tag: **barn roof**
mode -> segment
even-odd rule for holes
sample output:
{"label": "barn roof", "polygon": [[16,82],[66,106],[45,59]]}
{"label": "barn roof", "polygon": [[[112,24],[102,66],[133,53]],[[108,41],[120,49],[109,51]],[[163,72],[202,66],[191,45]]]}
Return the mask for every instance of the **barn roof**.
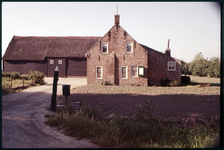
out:
{"label": "barn roof", "polygon": [[84,58],[86,52],[102,37],[75,37],[71,36],[67,37],[39,37],[27,36],[29,37],[14,36],[9,44],[7,49],[3,57],[3,60],[44,60],[46,56],[47,57],[56,57],[77,58]]}

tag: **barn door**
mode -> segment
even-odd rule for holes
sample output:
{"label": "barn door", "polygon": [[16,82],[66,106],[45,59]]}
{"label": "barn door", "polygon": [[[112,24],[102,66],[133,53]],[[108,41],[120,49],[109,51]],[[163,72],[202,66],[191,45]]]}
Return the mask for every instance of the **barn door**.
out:
{"label": "barn door", "polygon": [[48,58],[48,77],[52,77],[54,76],[54,72],[57,65],[58,66],[59,72],[59,77],[66,77],[66,59],[62,58],[63,59],[57,58]]}

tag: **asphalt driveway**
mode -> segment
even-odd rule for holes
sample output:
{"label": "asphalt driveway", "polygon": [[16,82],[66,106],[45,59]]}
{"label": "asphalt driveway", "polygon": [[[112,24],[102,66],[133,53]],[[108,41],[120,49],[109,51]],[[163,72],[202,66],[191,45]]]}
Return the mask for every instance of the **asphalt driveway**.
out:
{"label": "asphalt driveway", "polygon": [[[45,118],[45,114],[52,114],[46,107],[50,107],[52,90],[53,78],[44,78],[47,84],[42,86],[32,88],[24,90],[21,92],[8,95],[2,97],[2,147],[5,148],[97,148],[98,146],[89,142],[89,141],[85,139],[81,140],[77,140],[76,138],[67,136],[57,131],[57,129],[44,124],[47,119]],[[62,84],[70,84],[72,89],[77,86],[88,84],[86,78],[59,78],[57,89],[57,96],[62,95]]]}

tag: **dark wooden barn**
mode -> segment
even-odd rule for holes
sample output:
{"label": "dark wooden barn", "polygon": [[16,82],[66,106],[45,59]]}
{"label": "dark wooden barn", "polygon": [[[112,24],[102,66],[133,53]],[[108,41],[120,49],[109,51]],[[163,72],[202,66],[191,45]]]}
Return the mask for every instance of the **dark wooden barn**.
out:
{"label": "dark wooden barn", "polygon": [[14,36],[9,44],[7,49],[3,57],[3,72],[18,72],[21,74],[27,74],[31,70],[37,70],[42,72],[48,77],[52,77],[54,73],[55,67],[58,66],[59,70],[59,77],[78,76],[87,76],[87,62],[85,54],[88,50],[96,44],[101,37],[28,37]]}

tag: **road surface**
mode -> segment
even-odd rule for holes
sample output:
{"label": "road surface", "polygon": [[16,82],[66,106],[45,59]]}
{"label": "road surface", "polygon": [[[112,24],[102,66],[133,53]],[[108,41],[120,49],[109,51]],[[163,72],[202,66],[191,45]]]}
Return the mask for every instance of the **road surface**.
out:
{"label": "road surface", "polygon": [[[55,128],[50,127],[43,123],[47,120],[44,116],[47,114],[51,114],[54,113],[46,109],[50,107],[52,90],[53,78],[45,78],[46,83],[48,84],[41,86],[27,89],[20,92],[7,95],[2,97],[2,147],[5,148],[99,148],[99,146],[91,143],[86,139],[81,140],[77,140],[73,137],[66,136]],[[62,84],[71,84],[71,89],[77,86],[87,84],[86,78],[59,78],[57,89],[57,96],[62,95]]]}

